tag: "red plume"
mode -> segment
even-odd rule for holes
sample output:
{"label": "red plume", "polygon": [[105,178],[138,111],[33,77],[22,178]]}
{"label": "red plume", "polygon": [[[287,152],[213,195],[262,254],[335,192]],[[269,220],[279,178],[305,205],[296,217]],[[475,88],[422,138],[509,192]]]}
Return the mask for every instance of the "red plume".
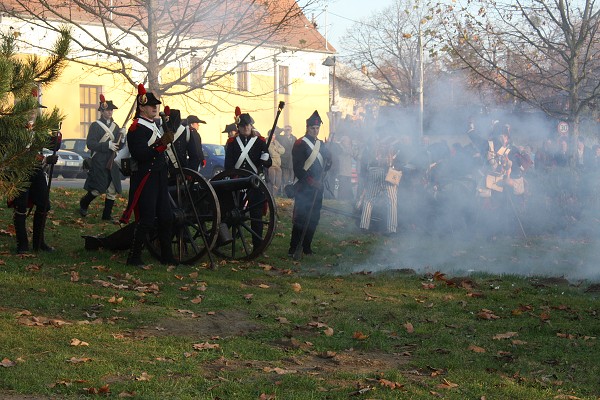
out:
{"label": "red plume", "polygon": [[105,103],[106,101],[105,96],[102,94],[100,94],[100,101],[101,103]]}
{"label": "red plume", "polygon": [[39,93],[38,94],[38,90],[37,88],[33,88],[31,92],[32,97],[38,97]]}
{"label": "red plume", "polygon": [[165,106],[164,111],[165,115],[169,116],[170,114],[170,108],[169,106]]}
{"label": "red plume", "polygon": [[240,116],[241,114],[241,110],[239,106],[236,106],[235,111],[235,116],[236,118]]}
{"label": "red plume", "polygon": [[144,83],[140,83],[138,86],[138,95],[144,95],[146,94],[146,90],[143,84]]}

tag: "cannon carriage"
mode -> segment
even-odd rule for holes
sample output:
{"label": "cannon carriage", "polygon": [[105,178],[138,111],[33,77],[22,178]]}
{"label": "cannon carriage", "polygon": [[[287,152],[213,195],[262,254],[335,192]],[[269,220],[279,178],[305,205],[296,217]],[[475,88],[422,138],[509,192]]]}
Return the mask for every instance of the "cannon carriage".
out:
{"label": "cannon carriage", "polygon": [[[209,181],[197,172],[189,169],[183,169],[183,174],[178,176],[175,185],[170,186],[170,194],[174,218],[172,244],[174,258],[182,264],[192,264],[210,252],[220,258],[239,260],[251,260],[261,255],[270,244],[275,232],[276,218],[276,204],[264,181],[256,175],[244,170],[230,170],[219,173]],[[147,248],[153,256],[160,258],[160,248],[157,232],[150,232],[147,238]]]}
{"label": "cannon carriage", "polygon": [[[173,214],[173,226],[171,244],[175,260],[182,264],[192,264],[208,254],[211,264],[214,256],[226,259],[241,260],[250,260],[259,256],[268,248],[275,233],[276,219],[276,204],[263,179],[247,171],[235,169],[222,172],[208,180],[194,170],[184,168],[169,188],[169,192]],[[130,223],[107,237],[84,236],[86,249],[96,249],[102,247],[117,250],[123,250],[130,247],[136,223]],[[158,259],[162,257],[157,231],[153,230],[147,234],[146,246],[150,253]]]}

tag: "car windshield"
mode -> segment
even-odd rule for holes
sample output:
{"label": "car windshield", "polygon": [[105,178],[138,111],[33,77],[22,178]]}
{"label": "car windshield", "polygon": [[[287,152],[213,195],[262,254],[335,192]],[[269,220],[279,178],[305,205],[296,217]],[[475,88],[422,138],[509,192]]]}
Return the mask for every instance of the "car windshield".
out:
{"label": "car windshield", "polygon": [[221,156],[225,157],[225,148],[223,145],[211,144],[203,144],[204,152],[205,152],[205,156],[207,156],[206,152],[208,155]]}

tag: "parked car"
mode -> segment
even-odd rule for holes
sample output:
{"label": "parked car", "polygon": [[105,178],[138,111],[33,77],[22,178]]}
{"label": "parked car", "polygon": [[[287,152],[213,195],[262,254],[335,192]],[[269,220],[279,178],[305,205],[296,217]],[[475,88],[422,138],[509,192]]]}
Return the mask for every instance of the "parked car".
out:
{"label": "parked car", "polygon": [[225,151],[225,147],[223,145],[215,144],[206,144],[202,144],[204,156],[206,161],[206,166],[199,169],[200,174],[209,179],[216,175],[224,170]]}
{"label": "parked car", "polygon": [[84,165],[81,172],[76,176],[79,178],[86,178],[87,174],[87,163],[85,160],[89,159],[91,156],[90,152],[86,145],[86,139],[62,139],[61,144],[61,149],[62,149],[74,152],[78,154],[82,157],[84,161]]}
{"label": "parked car", "polygon": [[86,139],[62,139],[61,145],[61,149],[71,151],[77,153],[85,159],[90,157],[90,152],[86,145]]}
{"label": "parked car", "polygon": [[[53,169],[53,179],[61,175],[65,178],[75,178],[82,172],[83,162],[83,157],[76,153],[62,149],[57,151],[58,160]],[[48,149],[44,148],[43,151],[44,156],[51,155],[52,151]]]}

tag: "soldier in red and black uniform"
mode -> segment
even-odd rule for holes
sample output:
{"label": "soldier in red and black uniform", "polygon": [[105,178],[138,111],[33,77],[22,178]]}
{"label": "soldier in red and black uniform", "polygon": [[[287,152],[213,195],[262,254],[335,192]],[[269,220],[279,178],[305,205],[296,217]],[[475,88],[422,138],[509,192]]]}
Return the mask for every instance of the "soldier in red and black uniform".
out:
{"label": "soldier in red and black uniform", "polygon": [[[225,157],[224,166],[225,170],[236,169],[241,169],[262,176],[264,167],[269,168],[272,163],[269,154],[265,138],[259,135],[253,126],[254,122],[253,118],[249,114],[245,113],[239,115],[237,122],[238,135],[228,139],[225,149]],[[253,236],[253,243],[254,249],[261,245],[262,239],[263,224],[262,219],[262,207],[251,205],[261,204],[266,200],[262,191],[255,189],[249,189],[247,193],[250,206],[250,215],[252,219],[251,226],[252,230],[257,234]]]}
{"label": "soldier in red and black uniform", "polygon": [[[288,256],[294,256],[297,246],[301,245],[304,254],[310,255],[314,253],[311,247],[313,237],[320,219],[324,189],[322,182],[325,171],[331,167],[331,155],[321,141],[317,139],[322,121],[316,110],[306,121],[306,134],[295,142],[292,149],[292,156],[294,175],[298,180],[295,185],[295,198],[293,214],[293,226]],[[306,232],[303,239],[302,233],[306,225]]]}
{"label": "soldier in red and black uniform", "polygon": [[131,248],[127,261],[128,265],[140,266],[144,265],[141,254],[146,235],[154,226],[156,219],[158,236],[160,243],[162,263],[175,263],[173,256],[171,244],[173,216],[169,199],[168,184],[168,162],[165,151],[167,147],[173,140],[173,133],[161,133],[154,121],[158,113],[158,105],[162,103],[151,92],[147,92],[141,83],[138,90],[136,115],[128,131],[127,138],[127,143],[132,159],[132,172],[130,180],[130,201],[126,214],[136,210],[137,223]]}

